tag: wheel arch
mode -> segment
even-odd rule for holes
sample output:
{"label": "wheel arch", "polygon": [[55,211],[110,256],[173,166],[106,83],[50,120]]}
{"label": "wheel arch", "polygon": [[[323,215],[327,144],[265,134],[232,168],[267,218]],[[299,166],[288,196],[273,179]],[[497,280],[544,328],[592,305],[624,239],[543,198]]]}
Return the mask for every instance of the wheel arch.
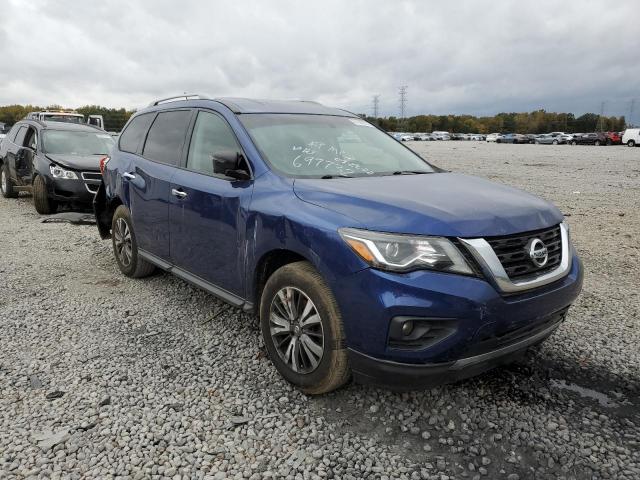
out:
{"label": "wheel arch", "polygon": [[310,260],[303,255],[287,248],[277,248],[266,252],[262,255],[256,264],[253,277],[252,288],[252,299],[254,303],[256,312],[259,312],[259,307],[263,291],[266,284],[271,275],[280,268],[288,264],[300,261],[306,261],[313,264]]}

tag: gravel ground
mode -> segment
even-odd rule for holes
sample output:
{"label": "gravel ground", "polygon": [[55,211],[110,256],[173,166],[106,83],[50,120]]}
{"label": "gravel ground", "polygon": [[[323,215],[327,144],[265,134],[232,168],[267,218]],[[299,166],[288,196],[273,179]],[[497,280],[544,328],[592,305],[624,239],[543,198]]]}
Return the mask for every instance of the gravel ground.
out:
{"label": "gravel ground", "polygon": [[0,203],[0,478],[276,478],[527,479],[640,478],[640,301],[638,290],[640,283],[640,148],[498,145],[475,142],[415,142],[412,146],[443,168],[481,175],[529,190],[555,202],[570,219],[573,238],[587,268],[583,292],[565,322],[549,341],[516,364],[455,385],[403,394],[353,384],[323,397],[306,397],[286,384],[265,357],[256,320],[167,274],[158,274],[146,280],[128,280],[117,271],[108,242],[100,241],[95,227],[41,223],[28,196]]}

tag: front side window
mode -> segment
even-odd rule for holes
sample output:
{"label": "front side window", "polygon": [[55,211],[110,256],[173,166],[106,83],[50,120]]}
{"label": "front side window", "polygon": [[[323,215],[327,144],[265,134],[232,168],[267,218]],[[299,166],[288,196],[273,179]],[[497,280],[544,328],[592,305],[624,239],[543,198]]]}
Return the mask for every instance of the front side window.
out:
{"label": "front side window", "polygon": [[162,112],[158,114],[148,133],[143,152],[143,156],[148,159],[163,163],[174,165],[179,165],[183,146],[191,114],[190,110],[179,110],[173,111]]}
{"label": "front side window", "polygon": [[75,131],[53,130],[46,129],[42,134],[42,147],[44,152],[50,154],[73,155],[104,155],[109,153],[115,142],[109,134],[103,133],[83,131]]}
{"label": "front side window", "polygon": [[22,125],[18,131],[17,131],[13,141],[16,145],[21,146],[22,146],[28,129],[26,126]]}
{"label": "front side window", "polygon": [[359,118],[322,115],[284,114],[244,114],[239,117],[265,158],[273,168],[286,176],[316,178],[336,176],[361,176],[390,175],[396,173],[431,173],[435,170],[422,158],[370,124]]}
{"label": "front side window", "polygon": [[225,120],[215,114],[207,112],[199,112],[193,131],[187,161],[187,168],[199,172],[209,174],[213,174],[213,156],[221,152],[240,152],[240,147],[233,132]]}
{"label": "front side window", "polygon": [[146,114],[142,114],[135,117],[131,120],[120,136],[119,142],[120,150],[131,153],[137,153],[137,152],[150,124],[154,117],[154,113],[150,113]]}

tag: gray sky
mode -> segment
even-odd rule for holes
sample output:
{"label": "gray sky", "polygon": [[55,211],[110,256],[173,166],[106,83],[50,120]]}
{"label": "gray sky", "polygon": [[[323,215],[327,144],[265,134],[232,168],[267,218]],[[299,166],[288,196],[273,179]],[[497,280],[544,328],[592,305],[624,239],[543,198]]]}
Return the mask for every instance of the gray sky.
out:
{"label": "gray sky", "polygon": [[632,98],[637,97],[634,117],[640,121],[640,5],[636,0],[596,1],[411,1],[369,0],[275,1],[76,0],[4,0],[0,12],[0,103],[60,104],[72,107],[90,104],[135,108],[146,105],[152,99],[186,91],[216,96],[242,96],[264,98],[304,98],[371,114],[372,94],[380,94],[381,115],[398,115],[398,85],[408,85],[408,115],[423,113],[455,113],[492,114],[502,111],[527,111],[543,107],[550,111],[599,112],[603,101],[605,115],[629,115]]}

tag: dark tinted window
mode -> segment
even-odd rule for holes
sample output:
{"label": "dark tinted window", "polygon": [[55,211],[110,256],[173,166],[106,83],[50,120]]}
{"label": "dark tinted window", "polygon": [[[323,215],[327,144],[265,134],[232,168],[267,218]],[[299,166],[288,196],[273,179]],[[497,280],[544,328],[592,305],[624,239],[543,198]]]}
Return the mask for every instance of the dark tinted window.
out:
{"label": "dark tinted window", "polygon": [[147,130],[149,125],[154,118],[154,114],[150,113],[140,115],[132,119],[128,126],[120,136],[119,146],[121,150],[132,153],[137,153],[140,144]]}
{"label": "dark tinted window", "polygon": [[24,126],[21,126],[16,135],[14,138],[13,142],[17,145],[22,146],[23,144],[25,135],[27,131],[27,127],[23,125]]}
{"label": "dark tinted window", "polygon": [[185,110],[171,111],[159,113],[149,131],[146,142],[144,147],[143,156],[148,159],[164,163],[175,165],[179,165],[183,145],[191,114],[191,111]]}
{"label": "dark tinted window", "polygon": [[187,162],[187,168],[196,171],[209,174],[213,174],[213,169],[212,156],[219,152],[226,151],[241,152],[235,136],[228,124],[218,115],[206,112],[199,112],[193,131]]}

